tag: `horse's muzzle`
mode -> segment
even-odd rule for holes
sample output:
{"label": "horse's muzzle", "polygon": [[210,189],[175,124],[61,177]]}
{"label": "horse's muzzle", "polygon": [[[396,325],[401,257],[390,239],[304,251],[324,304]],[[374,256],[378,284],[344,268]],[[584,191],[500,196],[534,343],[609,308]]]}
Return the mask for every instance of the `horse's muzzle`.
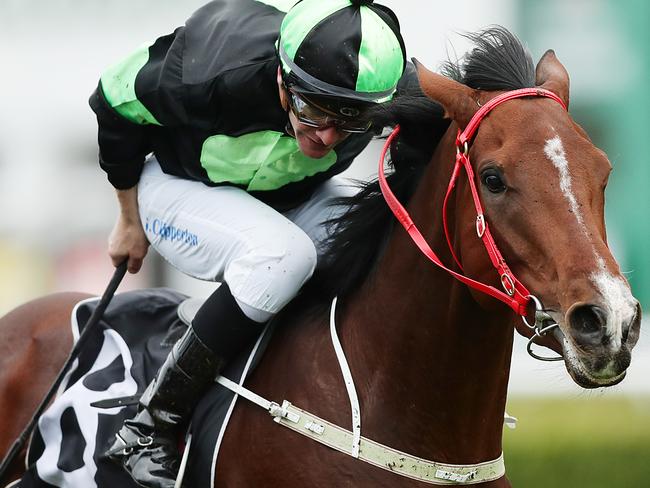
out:
{"label": "horse's muzzle", "polygon": [[571,307],[567,313],[564,331],[556,335],[557,340],[561,343],[567,369],[576,383],[585,388],[594,388],[612,386],[622,381],[631,360],[631,351],[638,340],[641,320],[641,308],[637,302],[634,315],[628,321],[615,316],[596,304],[580,303]]}

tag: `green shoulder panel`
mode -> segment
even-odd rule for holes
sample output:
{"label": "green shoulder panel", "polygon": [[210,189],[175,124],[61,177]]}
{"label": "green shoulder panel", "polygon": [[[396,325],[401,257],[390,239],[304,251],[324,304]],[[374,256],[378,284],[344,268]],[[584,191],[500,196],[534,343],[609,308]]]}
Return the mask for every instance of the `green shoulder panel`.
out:
{"label": "green shoulder panel", "polygon": [[201,164],[206,171],[210,180],[216,183],[230,183],[246,186],[247,191],[263,191],[274,190],[293,182],[300,181],[308,177],[327,170],[337,162],[336,152],[332,151],[320,159],[309,158],[301,152],[295,139],[277,131],[262,131],[236,137],[217,135],[209,137],[203,144],[201,156]]}
{"label": "green shoulder panel", "polygon": [[108,68],[101,77],[101,83],[105,98],[111,106],[115,110],[122,116],[132,122],[143,125],[148,124],[161,125],[137,97],[135,87],[136,76],[149,59],[149,43],[141,46],[134,52],[123,60]]}

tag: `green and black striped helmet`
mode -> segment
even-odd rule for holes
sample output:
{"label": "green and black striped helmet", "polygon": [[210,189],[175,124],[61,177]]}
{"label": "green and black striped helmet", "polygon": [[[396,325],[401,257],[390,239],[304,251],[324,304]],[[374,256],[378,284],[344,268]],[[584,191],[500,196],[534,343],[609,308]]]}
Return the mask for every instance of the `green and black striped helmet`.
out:
{"label": "green and black striped helmet", "polygon": [[302,0],[290,9],[282,22],[278,44],[278,52],[285,82],[291,89],[320,101],[329,100],[328,105],[340,103],[362,106],[385,102],[391,99],[405,67],[405,49],[398,21],[394,13],[385,6],[373,4],[373,0]]}

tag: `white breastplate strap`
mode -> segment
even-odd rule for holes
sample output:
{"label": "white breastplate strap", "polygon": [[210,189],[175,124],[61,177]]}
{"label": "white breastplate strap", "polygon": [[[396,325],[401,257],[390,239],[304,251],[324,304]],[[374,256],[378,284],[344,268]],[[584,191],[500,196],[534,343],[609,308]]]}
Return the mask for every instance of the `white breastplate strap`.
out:
{"label": "white breastplate strap", "polygon": [[285,400],[281,406],[267,400],[224,377],[218,377],[217,382],[234,392],[268,411],[277,423],[331,448],[388,471],[429,484],[442,485],[476,484],[497,479],[505,474],[503,455],[494,460],[482,463],[466,465],[447,464],[423,459],[394,449],[363,437],[360,438],[358,457],[353,451],[353,433],[294,406]]}
{"label": "white breastplate strap", "polygon": [[337,297],[335,297],[332,302],[330,314],[330,330],[332,342],[336,353],[350,401],[352,417],[352,430],[353,434],[352,445],[352,456],[359,458],[361,433],[361,412],[358,397],[351,372],[341,344],[336,331],[336,324],[335,319],[336,311]]}
{"label": "white breastplate strap", "polygon": [[495,480],[505,475],[505,467],[502,453],[497,459],[477,464],[463,465],[450,464],[426,460],[394,449],[361,436],[361,419],[359,403],[352,377],[346,358],[336,333],[335,319],[336,297],[332,304],[330,319],[330,328],[332,339],[350,400],[352,415],[352,432],[298,408],[285,400],[282,405],[267,400],[238,384],[222,376],[217,378],[217,382],[239,395],[267,410],[277,423],[331,448],[393,473],[433,485],[461,485],[476,484]]}

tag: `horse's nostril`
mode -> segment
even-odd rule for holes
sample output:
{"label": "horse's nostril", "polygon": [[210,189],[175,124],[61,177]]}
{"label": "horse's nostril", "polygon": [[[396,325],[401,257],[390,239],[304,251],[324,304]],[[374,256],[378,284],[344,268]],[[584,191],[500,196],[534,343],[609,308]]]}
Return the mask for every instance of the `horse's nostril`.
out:
{"label": "horse's nostril", "polygon": [[640,304],[637,303],[636,312],[633,318],[628,322],[623,324],[622,333],[622,342],[625,344],[631,343],[632,348],[638,339],[641,321],[641,309]]}
{"label": "horse's nostril", "polygon": [[581,305],[576,307],[570,312],[569,319],[569,323],[578,341],[586,345],[606,345],[609,341],[609,337],[605,334],[606,316],[602,309],[594,305]]}

